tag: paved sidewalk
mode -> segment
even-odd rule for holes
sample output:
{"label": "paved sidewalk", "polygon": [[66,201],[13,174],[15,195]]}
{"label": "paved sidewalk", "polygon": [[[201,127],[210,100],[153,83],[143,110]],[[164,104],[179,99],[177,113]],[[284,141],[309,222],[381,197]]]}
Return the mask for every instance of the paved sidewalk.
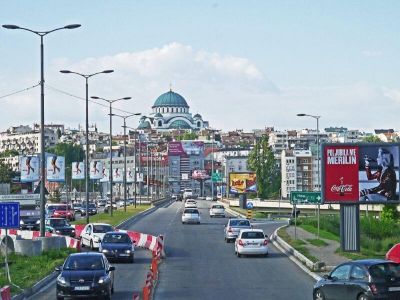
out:
{"label": "paved sidewalk", "polygon": [[[311,255],[317,258],[319,262],[324,262],[327,270],[331,269],[339,264],[350,260],[347,258],[339,255],[334,252],[341,246],[338,242],[330,240],[319,238],[328,244],[325,246],[318,247],[309,243],[307,240],[316,239],[316,235],[308,232],[300,227],[297,227],[297,239],[299,239],[306,243],[304,247],[308,249]],[[294,226],[289,226],[285,228],[285,230],[293,240],[295,237],[295,230]]]}

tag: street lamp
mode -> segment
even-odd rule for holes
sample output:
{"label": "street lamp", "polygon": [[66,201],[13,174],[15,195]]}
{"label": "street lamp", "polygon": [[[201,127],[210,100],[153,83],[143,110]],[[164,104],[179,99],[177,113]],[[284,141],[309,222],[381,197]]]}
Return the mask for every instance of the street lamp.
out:
{"label": "street lamp", "polygon": [[127,196],[126,181],[127,163],[126,158],[126,127],[127,129],[126,123],[126,119],[133,116],[138,116],[142,114],[140,113],[135,113],[133,114],[132,114],[124,116],[116,114],[113,114],[113,116],[115,116],[123,118],[124,124],[122,127],[124,128],[124,175],[123,179],[124,191],[124,210],[126,213],[126,200]]}
{"label": "street lamp", "polygon": [[67,29],[73,29],[77,28],[81,26],[80,24],[72,24],[68,25],[48,31],[36,31],[26,28],[15,25],[2,25],[3,28],[10,29],[18,29],[28,31],[40,36],[40,40],[41,42],[40,46],[41,68],[41,82],[40,80],[41,88],[41,119],[40,123],[41,155],[41,161],[40,166],[41,170],[40,193],[40,236],[43,237],[45,236],[45,201],[46,203],[45,194],[45,182],[46,178],[45,165],[45,148],[44,117],[44,50],[43,37],[48,34],[58,30]]}
{"label": "street lamp", "polygon": [[102,100],[108,102],[109,104],[110,112],[109,110],[110,122],[110,169],[109,174],[110,172],[110,215],[113,216],[113,205],[112,207],[113,201],[113,179],[112,158],[112,109],[112,105],[114,102],[126,100],[130,100],[131,98],[132,97],[127,97],[115,99],[107,99],[100,97],[94,96],[90,97],[93,99]]}
{"label": "street lamp", "polygon": [[[76,72],[68,70],[60,70],[61,73],[66,74],[75,74],[85,78],[86,84],[86,131],[85,136],[86,142],[85,165],[85,177],[86,199],[86,211],[88,212],[89,210],[89,137],[88,133],[89,129],[88,112],[88,105],[89,101],[88,96],[88,79],[96,75],[104,73],[105,74],[114,72],[114,70],[105,70],[103,71],[90,74],[83,74]],[[90,213],[86,213],[86,222],[88,225],[89,221],[89,214]]]}
{"label": "street lamp", "polygon": [[[127,126],[126,127],[135,130],[133,131],[134,135],[134,172],[134,203],[136,209],[137,201],[137,163],[136,146],[136,134],[138,133],[135,128]],[[140,158],[140,148],[139,150],[139,160]]]}
{"label": "street lamp", "polygon": [[[319,120],[321,116],[316,115],[312,115],[301,113],[299,114],[297,114],[297,116],[302,117],[310,117],[315,119],[316,120],[317,130],[317,177],[318,189],[320,192],[320,154],[319,156],[320,149],[319,142],[320,144],[319,137]],[[320,205],[319,202],[317,206],[318,208],[318,214],[317,218],[318,226],[317,234],[317,238],[319,238],[320,232]]]}

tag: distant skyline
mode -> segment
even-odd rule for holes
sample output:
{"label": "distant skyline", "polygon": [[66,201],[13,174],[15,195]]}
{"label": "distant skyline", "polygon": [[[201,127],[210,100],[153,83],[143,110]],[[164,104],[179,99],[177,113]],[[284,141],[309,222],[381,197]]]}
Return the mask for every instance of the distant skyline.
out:
{"label": "distant skyline", "polygon": [[[89,94],[107,98],[133,97],[132,101],[117,103],[113,106],[130,112],[148,114],[157,97],[170,89],[182,95],[188,103],[191,114],[200,113],[212,128],[227,130],[243,129],[247,131],[272,126],[278,130],[312,128],[316,126],[314,119],[297,117],[297,113],[320,115],[320,128],[339,126],[370,132],[379,128],[392,128],[399,131],[398,116],[400,109],[400,85],[398,73],[400,69],[400,41],[398,37],[400,1],[177,1],[40,1],[0,1],[0,24],[14,24],[36,30],[48,30],[74,23],[82,24],[81,28],[56,32],[45,37],[45,124],[60,123],[73,128],[85,122],[85,102],[67,94],[85,98],[85,83],[83,78],[69,74],[61,74],[58,70],[67,69],[83,73],[91,73],[113,68],[115,73],[99,75],[89,80]],[[39,37],[27,32],[0,28],[0,97],[37,84],[40,79]],[[40,87],[10,96],[0,99],[3,113],[0,119],[0,132],[12,126],[40,123]],[[89,124],[96,123],[101,131],[108,132],[108,108],[90,103]],[[113,124],[115,134],[122,132],[122,120],[115,118]],[[137,127],[138,118],[132,118],[127,126]]]}

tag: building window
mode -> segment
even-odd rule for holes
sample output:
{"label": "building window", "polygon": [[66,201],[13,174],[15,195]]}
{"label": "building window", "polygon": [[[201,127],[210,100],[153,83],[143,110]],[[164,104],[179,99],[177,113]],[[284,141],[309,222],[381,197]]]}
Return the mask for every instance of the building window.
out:
{"label": "building window", "polygon": [[160,121],[162,120],[158,121],[158,126],[161,127],[162,125],[162,121]]}
{"label": "building window", "polygon": [[201,122],[199,120],[197,123],[197,127],[201,127]]}

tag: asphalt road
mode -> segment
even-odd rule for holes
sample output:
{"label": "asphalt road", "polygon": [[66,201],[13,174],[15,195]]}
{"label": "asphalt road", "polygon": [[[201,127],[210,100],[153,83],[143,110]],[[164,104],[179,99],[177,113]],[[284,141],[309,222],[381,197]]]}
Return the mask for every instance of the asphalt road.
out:
{"label": "asphalt road", "polygon": [[[268,299],[279,300],[294,299],[299,300],[312,299],[312,287],[315,281],[272,245],[270,243],[270,254],[268,258],[254,257],[237,258],[234,253],[234,243],[225,243],[223,233],[224,224],[228,221],[223,218],[210,218],[207,211],[212,203],[200,199],[198,206],[201,212],[202,223],[198,225],[181,225],[181,219],[182,203],[178,202],[174,203],[169,207],[158,211],[147,218],[148,230],[164,232],[166,244],[167,257],[160,267],[160,281],[156,290],[155,299],[200,299]],[[271,235],[275,229],[284,223],[271,221],[256,225],[255,227],[262,228],[266,234]]]}

